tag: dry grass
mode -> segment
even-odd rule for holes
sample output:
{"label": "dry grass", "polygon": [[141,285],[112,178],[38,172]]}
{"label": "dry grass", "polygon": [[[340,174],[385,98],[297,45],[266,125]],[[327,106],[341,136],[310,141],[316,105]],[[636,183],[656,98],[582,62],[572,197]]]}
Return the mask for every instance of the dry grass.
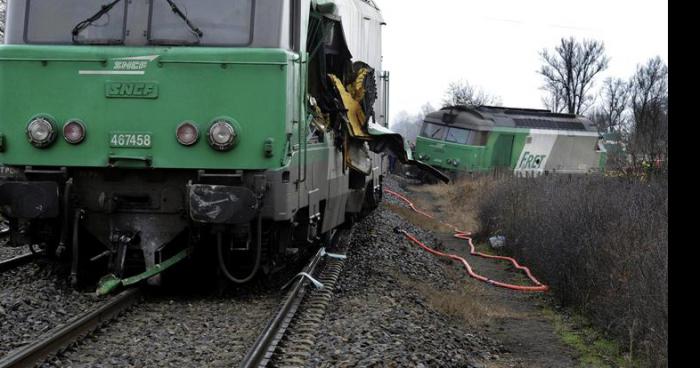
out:
{"label": "dry grass", "polygon": [[429,210],[436,213],[439,212],[439,216],[442,220],[450,223],[462,230],[477,233],[481,230],[477,216],[477,210],[479,206],[481,195],[487,189],[490,178],[486,177],[480,177],[478,178],[463,178],[448,184],[442,184],[414,186],[408,188],[414,192],[429,194],[431,198],[430,200],[421,196],[415,199],[414,203],[420,208]]}
{"label": "dry grass", "polygon": [[[487,189],[488,178],[464,178],[449,184],[410,186],[409,191],[428,195],[415,195],[410,198],[418,208],[433,214],[442,221],[446,221],[463,230],[476,232],[480,229],[477,215],[480,193]],[[487,297],[488,291],[479,283],[466,282],[457,290],[437,290],[432,285],[409,279],[395,272],[394,277],[404,286],[413,288],[420,292],[434,309],[446,315],[461,321],[467,326],[473,328],[479,327],[489,323],[496,318],[513,318],[518,314],[501,306],[495,306]],[[412,224],[434,232],[452,233],[453,228],[444,225],[437,221],[430,219],[407,208],[386,203],[386,206]],[[456,278],[462,282],[461,275]],[[449,259],[445,263],[453,263]]]}
{"label": "dry grass", "polygon": [[464,287],[457,291],[451,291],[437,290],[429,285],[423,284],[419,284],[415,285],[416,289],[424,295],[430,305],[438,311],[444,314],[460,320],[470,327],[478,327],[489,323],[496,318],[500,318],[511,317],[511,312],[502,307],[494,305],[487,300],[483,298],[483,293],[478,290],[473,284],[467,283]]}
{"label": "dry grass", "polygon": [[485,297],[488,292],[483,285],[468,282],[463,284],[458,290],[441,290],[437,289],[432,285],[421,281],[410,279],[396,272],[390,272],[398,281],[401,286],[414,289],[424,296],[428,304],[435,310],[445,315],[460,321],[466,326],[470,328],[477,328],[488,324],[493,320],[497,318],[511,318],[515,316],[513,312],[501,306],[495,305]]}
{"label": "dry grass", "polygon": [[386,202],[386,207],[393,212],[404,218],[407,221],[416,226],[435,232],[451,232],[453,229],[441,224],[438,222],[413,211],[411,209],[394,205]]}

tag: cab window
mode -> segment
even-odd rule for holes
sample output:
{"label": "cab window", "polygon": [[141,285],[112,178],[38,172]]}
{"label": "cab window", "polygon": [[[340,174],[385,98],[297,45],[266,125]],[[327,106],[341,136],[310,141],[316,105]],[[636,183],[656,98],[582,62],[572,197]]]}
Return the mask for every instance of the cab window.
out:
{"label": "cab window", "polygon": [[447,132],[446,141],[459,144],[477,146],[485,146],[487,141],[488,132],[476,131],[475,130],[452,127],[450,127]]}
{"label": "cab window", "polygon": [[244,46],[250,44],[252,40],[252,32],[254,0],[177,0],[176,4],[180,8],[192,25],[202,31],[201,39],[193,31],[171,8],[166,0],[154,0],[151,4],[151,16],[149,28],[149,39],[151,44],[188,44],[195,43],[199,45],[226,46]]}
{"label": "cab window", "polygon": [[[92,16],[100,10],[101,2],[78,0],[28,0],[27,7],[27,15],[24,34],[25,42],[35,44],[69,44],[73,42],[72,33],[74,27]],[[82,30],[76,37],[77,41],[99,44],[111,44],[123,42],[125,34],[126,6],[127,0],[120,4],[118,3],[102,17]]]}
{"label": "cab window", "polygon": [[429,123],[424,123],[423,128],[421,134],[422,137],[438,140],[442,140],[444,139],[448,129],[445,125],[441,125]]}
{"label": "cab window", "polygon": [[[149,24],[128,25],[138,28],[138,32],[142,32],[141,26],[147,27],[147,42],[151,45],[249,46],[252,42],[255,0],[166,0],[149,0],[149,15],[143,19]],[[26,16],[23,41],[30,44],[79,44],[122,45],[130,32],[137,32],[127,29],[127,20],[133,6],[129,0],[107,0],[103,1],[83,0],[26,0]],[[179,14],[171,8],[171,3],[178,9]]]}
{"label": "cab window", "polygon": [[468,144],[472,131],[464,129],[451,127],[447,133],[446,141],[454,143],[463,144]]}

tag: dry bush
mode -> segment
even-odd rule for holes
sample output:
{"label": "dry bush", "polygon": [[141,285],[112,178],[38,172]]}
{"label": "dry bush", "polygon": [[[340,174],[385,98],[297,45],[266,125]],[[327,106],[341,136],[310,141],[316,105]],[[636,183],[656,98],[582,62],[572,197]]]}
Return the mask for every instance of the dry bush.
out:
{"label": "dry bush", "polygon": [[563,305],[577,308],[589,316],[592,322],[625,344],[631,353],[646,365],[667,367],[668,311],[668,182],[665,177],[647,183],[632,179],[591,176],[551,176],[536,178],[512,178],[498,180],[486,191],[482,193],[478,215],[484,234],[498,233],[507,236],[507,250],[528,265],[551,287],[554,294]]}

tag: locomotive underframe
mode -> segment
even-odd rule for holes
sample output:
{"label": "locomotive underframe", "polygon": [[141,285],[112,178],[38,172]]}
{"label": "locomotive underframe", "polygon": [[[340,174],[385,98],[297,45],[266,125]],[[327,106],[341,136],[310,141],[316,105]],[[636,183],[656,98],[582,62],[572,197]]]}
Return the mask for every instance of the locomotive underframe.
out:
{"label": "locomotive underframe", "polygon": [[[373,176],[344,175],[331,182],[330,188],[339,188],[340,181],[346,180],[351,187],[349,191],[332,190],[328,193],[310,193],[308,206],[296,207],[283,197],[297,192],[301,183],[290,170],[248,171],[82,169],[27,168],[13,171],[12,176],[0,182],[0,203],[5,203],[1,210],[11,221],[10,242],[14,245],[39,244],[51,255],[71,254],[72,258],[71,278],[75,284],[86,265],[95,264],[121,278],[153,268],[187,247],[193,252],[210,249],[224,242],[227,258],[234,258],[235,266],[244,272],[257,272],[257,268],[268,274],[281,268],[288,253],[314,244],[334,228],[356,217],[369,206],[375,205],[380,185],[374,185]],[[159,284],[159,277],[153,277],[148,282]],[[256,260],[257,247],[262,249]]]}

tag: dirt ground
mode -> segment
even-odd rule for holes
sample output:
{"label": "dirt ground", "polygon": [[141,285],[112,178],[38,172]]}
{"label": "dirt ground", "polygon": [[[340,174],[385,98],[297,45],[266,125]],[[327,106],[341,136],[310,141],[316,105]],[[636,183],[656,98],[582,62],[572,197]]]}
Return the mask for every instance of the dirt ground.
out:
{"label": "dirt ground", "polygon": [[[503,344],[505,351],[498,359],[484,364],[488,367],[500,368],[505,367],[555,367],[559,368],[581,366],[577,352],[566,344],[557,334],[552,315],[545,310],[549,304],[548,296],[537,293],[524,293],[491,286],[469,278],[464,267],[456,262],[446,261],[446,267],[450,269],[455,281],[465,284],[464,294],[459,297],[463,302],[438,301],[448,312],[461,313],[468,324],[481,330],[481,332]],[[421,226],[436,233],[442,244],[426,244],[464,257],[476,272],[491,279],[523,285],[531,285],[528,279],[507,262],[496,261],[470,255],[468,244],[463,240],[454,238],[452,231],[409,210],[398,206],[389,206],[392,210],[416,225]],[[401,188],[410,193],[411,199],[418,207],[431,213],[441,220],[469,224],[476,224],[475,218],[467,213],[454,214],[454,206],[431,190],[402,183]],[[465,300],[470,300],[465,311]]]}

